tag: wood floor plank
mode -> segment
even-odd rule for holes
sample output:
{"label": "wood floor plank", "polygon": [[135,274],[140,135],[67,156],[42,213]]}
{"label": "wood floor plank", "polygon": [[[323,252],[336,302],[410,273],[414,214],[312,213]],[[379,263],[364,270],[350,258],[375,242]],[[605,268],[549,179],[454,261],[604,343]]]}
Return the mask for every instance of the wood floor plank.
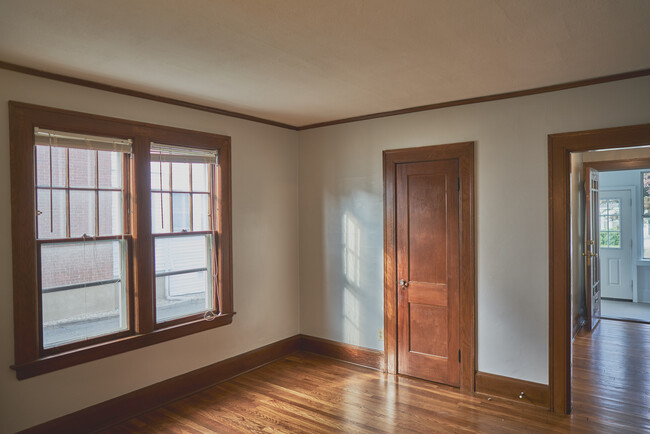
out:
{"label": "wood floor plank", "polygon": [[377,433],[418,433],[422,432],[459,433],[565,433],[629,433],[650,432],[650,324],[642,324],[603,320],[591,334],[582,333],[575,339],[573,347],[573,413],[569,416],[559,416],[538,407],[495,397],[463,394],[454,388],[408,377],[388,375],[377,371],[304,352],[295,354],[113,427],[105,433],[149,433],[158,432],[191,433],[319,433],[342,432]]}

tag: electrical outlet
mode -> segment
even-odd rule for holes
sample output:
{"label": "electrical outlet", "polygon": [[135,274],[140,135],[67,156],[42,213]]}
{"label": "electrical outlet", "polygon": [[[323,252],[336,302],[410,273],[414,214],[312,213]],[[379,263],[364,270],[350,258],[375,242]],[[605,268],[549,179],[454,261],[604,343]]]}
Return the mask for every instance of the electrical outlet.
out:
{"label": "electrical outlet", "polygon": [[384,339],[384,333],[383,329],[378,329],[378,341],[383,341]]}

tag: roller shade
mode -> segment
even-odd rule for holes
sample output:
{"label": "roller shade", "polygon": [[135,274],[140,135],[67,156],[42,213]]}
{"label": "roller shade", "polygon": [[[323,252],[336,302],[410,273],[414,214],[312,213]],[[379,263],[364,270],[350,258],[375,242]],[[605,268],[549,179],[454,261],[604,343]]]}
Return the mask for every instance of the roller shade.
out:
{"label": "roller shade", "polygon": [[129,139],[122,139],[85,135],[44,129],[35,127],[34,134],[35,144],[43,146],[52,146],[114,152],[131,153],[132,149],[132,141]]}
{"label": "roller shade", "polygon": [[151,161],[155,162],[159,161],[164,162],[198,163],[209,164],[213,164],[217,162],[218,155],[218,151],[198,148],[185,147],[160,144],[152,142],[150,150],[151,154]]}

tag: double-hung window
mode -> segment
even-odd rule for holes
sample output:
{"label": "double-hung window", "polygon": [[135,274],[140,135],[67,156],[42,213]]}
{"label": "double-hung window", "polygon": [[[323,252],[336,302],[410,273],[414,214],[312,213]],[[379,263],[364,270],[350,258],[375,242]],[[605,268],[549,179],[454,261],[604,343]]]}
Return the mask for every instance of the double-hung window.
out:
{"label": "double-hung window", "polygon": [[151,179],[152,229],[154,242],[156,304],[155,316],[157,325],[192,315],[202,315],[215,309],[215,282],[214,245],[215,235],[214,230],[218,222],[214,222],[216,204],[214,200],[214,173],[218,156],[215,151],[187,148],[151,143]]}
{"label": "double-hung window", "polygon": [[34,127],[36,222],[36,234],[39,290],[41,297],[42,346],[45,353],[54,348],[62,349],[79,342],[89,343],[108,335],[120,335],[129,329],[127,289],[127,263],[130,234],[125,201],[131,152],[131,140],[66,133]]}
{"label": "double-hung window", "polygon": [[228,324],[233,317],[232,290],[230,190],[230,137],[11,102],[10,107],[15,360],[13,367],[20,379]]}

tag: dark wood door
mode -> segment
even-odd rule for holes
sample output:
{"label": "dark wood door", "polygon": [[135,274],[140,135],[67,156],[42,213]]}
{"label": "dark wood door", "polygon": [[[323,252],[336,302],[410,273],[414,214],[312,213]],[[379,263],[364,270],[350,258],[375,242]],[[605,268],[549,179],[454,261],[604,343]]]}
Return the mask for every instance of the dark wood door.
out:
{"label": "dark wood door", "polygon": [[583,254],[585,258],[585,283],[587,315],[587,319],[586,326],[590,330],[596,327],[601,315],[601,290],[599,249],[600,243],[600,234],[599,187],[599,172],[592,168],[585,169],[585,196],[586,200],[585,211],[585,246]]}
{"label": "dark wood door", "polygon": [[409,375],[454,386],[459,386],[459,229],[458,160],[441,160],[436,161],[398,164],[397,172],[397,237],[398,319],[398,373]]}

